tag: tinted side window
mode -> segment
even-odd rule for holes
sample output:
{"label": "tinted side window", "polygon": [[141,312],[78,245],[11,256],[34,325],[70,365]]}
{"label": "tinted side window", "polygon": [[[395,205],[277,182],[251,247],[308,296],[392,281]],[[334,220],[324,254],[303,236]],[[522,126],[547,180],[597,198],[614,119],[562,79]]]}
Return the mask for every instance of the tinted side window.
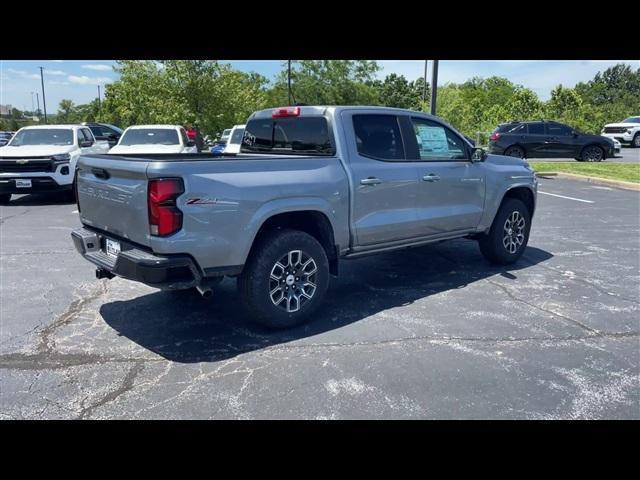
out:
{"label": "tinted side window", "polygon": [[185,130],[184,128],[180,128],[179,130],[183,145],[185,146],[187,145],[189,140]]}
{"label": "tinted side window", "polygon": [[544,124],[540,123],[530,123],[532,124],[528,124],[528,133],[531,134],[538,134],[542,135],[545,133],[544,128]]}
{"label": "tinted side window", "polygon": [[443,125],[427,120],[414,118],[412,121],[421,160],[426,160],[441,161],[466,159],[467,155],[463,140]]}
{"label": "tinted side window", "polygon": [[93,134],[96,138],[105,136],[105,134],[100,126],[90,126],[89,128],[92,132]]}
{"label": "tinted side window", "polygon": [[552,123],[547,123],[547,131],[549,135],[563,136],[567,136],[571,135],[571,129],[565,125]]}
{"label": "tinted side window", "polygon": [[356,138],[357,150],[360,154],[383,160],[405,160],[405,155],[397,116],[393,115],[364,114],[353,116],[353,124]]}

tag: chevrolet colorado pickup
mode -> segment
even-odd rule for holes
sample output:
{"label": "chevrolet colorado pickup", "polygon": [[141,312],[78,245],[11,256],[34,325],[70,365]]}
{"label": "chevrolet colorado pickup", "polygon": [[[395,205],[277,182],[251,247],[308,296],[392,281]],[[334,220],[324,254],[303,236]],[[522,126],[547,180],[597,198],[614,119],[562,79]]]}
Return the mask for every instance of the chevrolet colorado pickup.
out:
{"label": "chevrolet colorado pickup", "polygon": [[197,288],[205,297],[223,276],[237,276],[240,295],[254,319],[272,327],[288,327],[301,323],[320,307],[332,275],[337,275],[342,260],[462,237],[478,240],[481,252],[492,262],[506,264],[517,261],[527,244],[537,197],[537,179],[524,159],[489,154],[470,145],[461,134],[437,117],[414,111],[381,107],[307,106],[258,111],[248,118],[239,155],[215,157],[208,154],[172,155],[83,155],[78,164],[78,210],[83,227],[71,232],[76,249],[97,267],[97,278],[119,276],[163,289]]}
{"label": "chevrolet colorado pickup", "polygon": [[10,201],[12,194],[21,194],[56,191],[73,191],[76,162],[82,153],[106,153],[110,148],[106,141],[96,141],[89,127],[78,125],[46,125],[23,127],[15,134],[6,146],[0,147],[0,202],[5,203]]}

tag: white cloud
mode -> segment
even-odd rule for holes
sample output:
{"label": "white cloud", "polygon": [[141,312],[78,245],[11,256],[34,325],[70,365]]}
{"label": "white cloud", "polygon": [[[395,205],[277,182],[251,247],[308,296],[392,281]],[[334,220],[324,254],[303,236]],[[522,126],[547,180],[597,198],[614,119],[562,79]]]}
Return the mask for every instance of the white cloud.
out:
{"label": "white cloud", "polygon": [[64,62],[64,60],[52,60],[52,62],[60,63]]}
{"label": "white cloud", "polygon": [[62,76],[67,75],[67,73],[61,70],[50,70],[44,69],[44,73],[49,74],[47,75]]}
{"label": "white cloud", "polygon": [[23,78],[32,79],[40,79],[40,75],[36,74],[31,74],[25,71],[10,68],[6,70],[17,75],[18,75]]}
{"label": "white cloud", "polygon": [[113,80],[108,77],[95,77],[83,76],[69,75],[68,80],[72,83],[83,85],[98,85],[111,82]]}
{"label": "white cloud", "polygon": [[81,68],[97,71],[111,71],[112,69],[113,68],[109,65],[101,64],[86,64],[81,66],[83,67]]}

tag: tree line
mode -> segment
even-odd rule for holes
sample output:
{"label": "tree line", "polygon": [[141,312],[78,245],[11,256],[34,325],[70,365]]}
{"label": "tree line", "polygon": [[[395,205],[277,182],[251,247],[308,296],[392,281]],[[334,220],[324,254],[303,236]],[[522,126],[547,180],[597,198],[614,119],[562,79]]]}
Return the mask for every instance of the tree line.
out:
{"label": "tree line", "polygon": [[[281,70],[272,82],[262,75],[235,70],[230,65],[211,60],[117,61],[114,67],[120,78],[105,87],[105,99],[77,106],[70,100],[61,100],[57,113],[49,120],[61,123],[96,121],[115,124],[124,128],[130,125],[147,123],[194,124],[205,134],[214,136],[222,130],[246,121],[247,117],[256,110],[289,104],[287,63],[283,61]],[[599,133],[604,124],[622,120],[627,116],[640,114],[640,68],[634,69],[625,64],[618,64],[596,74],[594,78],[570,88],[559,85],[552,90],[549,100],[541,101],[534,91],[497,76],[486,78],[476,77],[460,84],[450,83],[438,87],[437,114],[466,135],[475,137],[476,132],[490,132],[500,123],[514,120],[553,119],[567,124],[586,133]],[[421,78],[411,81],[401,75],[389,74],[382,80],[376,77],[381,67],[374,61],[352,60],[303,60],[292,62],[292,102],[313,105],[377,105],[429,111],[430,85]]]}

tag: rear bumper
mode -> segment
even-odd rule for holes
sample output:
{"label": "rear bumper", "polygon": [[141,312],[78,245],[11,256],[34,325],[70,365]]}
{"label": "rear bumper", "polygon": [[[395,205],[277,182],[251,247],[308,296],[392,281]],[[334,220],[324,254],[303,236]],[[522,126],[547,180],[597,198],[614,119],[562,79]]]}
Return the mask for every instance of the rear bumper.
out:
{"label": "rear bumper", "polygon": [[[195,262],[190,256],[177,254],[159,256],[138,248],[132,243],[84,228],[81,228],[73,231],[71,235],[76,249],[84,258],[98,267],[99,269],[124,278],[140,282],[153,287],[169,290],[184,289],[194,287],[201,284],[203,276]],[[105,252],[105,245],[106,237],[121,243],[121,250],[116,257],[109,255]]]}
{"label": "rear bumper", "polygon": [[[0,177],[0,193],[7,194],[24,194],[44,192],[48,192],[67,191],[72,189],[72,183],[61,185],[56,182],[54,178],[43,176],[35,177],[21,176],[19,177]],[[16,187],[16,180],[31,180],[31,188]]]}

